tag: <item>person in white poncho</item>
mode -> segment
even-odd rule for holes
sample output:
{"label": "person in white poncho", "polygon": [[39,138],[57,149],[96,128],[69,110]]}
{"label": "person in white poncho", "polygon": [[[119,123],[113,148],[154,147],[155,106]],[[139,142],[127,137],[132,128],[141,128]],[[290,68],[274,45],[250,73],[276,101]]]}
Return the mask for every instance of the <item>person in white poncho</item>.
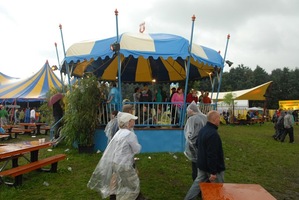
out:
{"label": "person in white poncho", "polygon": [[129,113],[119,112],[117,116],[119,128],[120,128],[114,136],[108,145],[103,155],[95,169],[87,185],[89,188],[97,191],[101,194],[102,198],[106,198],[110,196],[110,199],[127,200],[144,199],[140,192],[140,183],[138,175],[136,170],[134,167],[134,155],[140,153],[141,149],[141,146],[138,141],[137,137],[133,131],[134,124],[137,117]]}
{"label": "person in white poncho", "polygon": [[184,155],[190,160],[192,164],[192,176],[193,182],[197,176],[197,163],[196,165],[197,159],[197,147],[196,143],[198,135],[199,132],[201,128],[205,126],[207,122],[207,117],[200,111],[198,107],[194,101],[192,101],[192,102],[187,108],[187,116],[189,117],[186,122],[184,129],[184,132],[186,141]]}

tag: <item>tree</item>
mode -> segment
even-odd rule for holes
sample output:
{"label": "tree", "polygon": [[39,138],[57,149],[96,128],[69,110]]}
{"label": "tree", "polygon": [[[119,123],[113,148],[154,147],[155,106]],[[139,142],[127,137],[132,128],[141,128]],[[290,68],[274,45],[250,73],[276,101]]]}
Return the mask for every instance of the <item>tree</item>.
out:
{"label": "tree", "polygon": [[228,93],[225,95],[223,100],[224,104],[228,105],[229,109],[228,108],[229,112],[229,122],[232,123],[234,122],[234,109],[235,101],[234,103],[235,95],[231,92],[229,93]]}
{"label": "tree", "polygon": [[270,76],[264,69],[259,66],[257,66],[253,72],[253,80],[254,78],[253,82],[254,86],[260,85],[267,82],[271,80],[270,77]]}
{"label": "tree", "polygon": [[252,70],[248,67],[246,67],[242,64],[235,68],[231,68],[229,73],[225,74],[222,79],[223,79],[224,84],[223,85],[221,91],[228,91],[228,89],[232,90],[230,91],[246,89],[256,86],[254,84],[254,76]]}

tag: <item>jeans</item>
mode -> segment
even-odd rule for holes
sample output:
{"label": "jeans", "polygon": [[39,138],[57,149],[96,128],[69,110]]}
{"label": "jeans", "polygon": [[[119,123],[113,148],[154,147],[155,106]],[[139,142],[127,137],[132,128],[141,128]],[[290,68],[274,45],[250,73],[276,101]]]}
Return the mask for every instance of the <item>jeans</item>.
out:
{"label": "jeans", "polygon": [[[209,182],[210,173],[203,171],[199,169],[198,168],[198,172],[197,176],[188,192],[184,199],[185,200],[192,200],[196,199],[199,194],[200,194],[200,190],[199,183],[204,182]],[[223,183],[224,181],[224,171],[221,172],[216,174],[217,179],[213,182],[219,183]]]}

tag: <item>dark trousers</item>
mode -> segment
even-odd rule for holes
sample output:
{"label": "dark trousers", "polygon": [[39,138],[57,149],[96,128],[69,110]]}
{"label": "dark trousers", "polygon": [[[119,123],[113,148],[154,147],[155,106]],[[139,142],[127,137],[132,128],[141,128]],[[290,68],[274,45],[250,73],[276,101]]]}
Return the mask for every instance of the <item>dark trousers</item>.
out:
{"label": "dark trousers", "polygon": [[197,175],[197,171],[198,171],[196,162],[192,162],[192,180],[194,181],[196,179]]}
{"label": "dark trousers", "polygon": [[281,142],[284,142],[284,140],[287,134],[289,135],[289,141],[290,143],[294,142],[294,132],[293,127],[289,128],[285,128],[284,133],[281,137]]}

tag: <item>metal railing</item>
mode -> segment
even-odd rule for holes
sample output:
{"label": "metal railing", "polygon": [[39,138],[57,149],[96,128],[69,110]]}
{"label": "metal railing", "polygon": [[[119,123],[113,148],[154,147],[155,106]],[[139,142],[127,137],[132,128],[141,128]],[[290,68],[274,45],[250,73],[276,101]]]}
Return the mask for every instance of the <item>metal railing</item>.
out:
{"label": "metal railing", "polygon": [[[134,106],[133,114],[137,116],[138,118],[135,123],[135,127],[145,128],[168,127],[180,127],[184,125],[187,119],[186,112],[182,112],[182,108],[187,108],[188,104],[185,106],[176,106],[170,102],[126,102],[123,104],[129,104]],[[99,107],[99,113],[98,118],[100,126],[105,126],[109,122],[111,114],[113,110],[117,110],[115,106],[109,105],[105,103],[101,103]],[[202,113],[207,114],[211,110],[215,110],[216,108],[215,104],[207,104],[199,103],[198,106]],[[185,114],[185,116],[182,115]]]}

